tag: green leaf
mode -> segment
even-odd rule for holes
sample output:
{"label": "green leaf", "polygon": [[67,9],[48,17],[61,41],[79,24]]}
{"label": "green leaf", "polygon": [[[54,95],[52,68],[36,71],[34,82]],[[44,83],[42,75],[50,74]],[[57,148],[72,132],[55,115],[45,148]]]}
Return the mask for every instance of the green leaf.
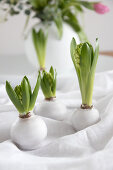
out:
{"label": "green leaf", "polygon": [[91,51],[89,45],[86,43],[84,43],[81,50],[80,61],[80,68],[81,82],[82,97],[83,104],[86,104],[86,97],[85,99],[87,91],[86,90],[88,77],[90,72],[91,64]]}
{"label": "green leaf", "polygon": [[57,81],[56,76],[57,78],[57,73],[55,71],[55,79],[54,79],[52,88],[53,96],[56,96],[56,85]]}
{"label": "green leaf", "polygon": [[94,10],[94,6],[93,6],[95,2],[82,1],[75,1],[82,5],[86,8],[92,10]]}
{"label": "green leaf", "polygon": [[45,85],[43,78],[41,81],[41,88],[43,93],[45,97],[46,98],[50,98],[51,97],[50,94],[52,92],[49,92]]}
{"label": "green leaf", "polygon": [[72,27],[75,31],[76,33],[77,31],[77,33],[81,31],[81,27],[76,16],[76,14],[74,14],[70,11],[67,11],[64,15],[64,21]]}
{"label": "green leaf", "polygon": [[80,58],[76,50],[77,49],[77,45],[75,39],[73,38],[71,42],[70,53],[71,51],[71,57],[76,70],[78,75],[80,74]]}
{"label": "green leaf", "polygon": [[51,74],[54,79],[54,70],[52,66],[51,67],[49,72],[51,73]]}
{"label": "green leaf", "polygon": [[82,94],[82,88],[81,79],[80,64],[80,56],[82,45],[82,44],[77,45],[75,39],[73,38],[71,42],[71,48],[70,46],[71,56],[72,60],[75,67],[78,78],[80,90],[81,92],[81,96]]}
{"label": "green leaf", "polygon": [[97,38],[96,40],[96,44],[94,56],[91,69],[91,75],[94,71],[95,72],[98,58],[99,54],[99,43]]}
{"label": "green leaf", "polygon": [[77,67],[75,60],[75,50],[77,45],[76,42],[75,38],[73,38],[71,42],[70,49],[71,56],[73,63],[75,67],[76,69]]}
{"label": "green leaf", "polygon": [[30,97],[29,88],[28,82],[27,82],[26,78],[23,78],[21,85],[22,89],[22,101],[25,112],[27,113],[29,110]]}
{"label": "green leaf", "polygon": [[29,110],[32,110],[34,107],[38,93],[40,85],[40,78],[38,76],[37,80],[33,93],[31,96],[30,105],[29,106]]}
{"label": "green leaf", "polygon": [[24,77],[26,80],[28,84],[29,88],[29,93],[31,97],[32,91],[31,90],[31,86],[29,81],[27,77],[25,75]]}
{"label": "green leaf", "polygon": [[20,113],[24,113],[24,108],[20,101],[19,100],[17,95],[13,89],[8,81],[6,81],[6,90],[9,97],[12,102],[18,111]]}
{"label": "green leaf", "polygon": [[95,72],[97,63],[99,52],[99,46],[98,39],[96,39],[96,46],[94,55],[92,64],[90,73],[88,79],[86,91],[87,91],[86,97],[87,103],[90,107],[92,105],[92,101],[93,89],[95,74]]}
{"label": "green leaf", "polygon": [[34,8],[40,9],[44,8],[47,4],[48,0],[29,0],[29,1]]}
{"label": "green leaf", "polygon": [[75,7],[79,12],[83,13],[83,8],[78,4],[79,5],[75,5]]}
{"label": "green leaf", "polygon": [[80,64],[81,76],[86,79],[87,79],[87,77],[90,71],[91,65],[91,51],[89,46],[88,43],[84,43],[81,50],[80,60]]}

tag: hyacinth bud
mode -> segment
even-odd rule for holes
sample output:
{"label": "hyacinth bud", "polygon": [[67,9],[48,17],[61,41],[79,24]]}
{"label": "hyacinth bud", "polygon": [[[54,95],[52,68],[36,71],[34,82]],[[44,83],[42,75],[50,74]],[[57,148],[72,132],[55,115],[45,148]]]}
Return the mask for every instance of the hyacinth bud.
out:
{"label": "hyacinth bud", "polygon": [[48,99],[56,97],[56,77],[57,73],[56,75],[56,70],[52,69],[54,68],[52,66],[49,71],[50,72],[43,71],[43,74],[41,78],[41,88],[44,95],[46,99]]}
{"label": "hyacinth bud", "polygon": [[104,5],[101,3],[95,3],[94,6],[94,10],[99,14],[104,14],[110,11],[109,7]]}
{"label": "hyacinth bud", "polygon": [[49,85],[52,86],[53,80],[53,78],[50,73],[45,73],[47,77]]}
{"label": "hyacinth bud", "polygon": [[22,101],[22,89],[20,84],[19,86],[17,85],[14,90],[16,93],[20,101]]}

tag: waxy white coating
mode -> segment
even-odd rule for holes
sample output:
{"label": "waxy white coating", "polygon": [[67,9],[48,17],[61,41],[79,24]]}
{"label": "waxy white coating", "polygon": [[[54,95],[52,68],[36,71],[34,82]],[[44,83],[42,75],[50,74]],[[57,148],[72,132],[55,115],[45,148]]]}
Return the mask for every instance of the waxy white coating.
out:
{"label": "waxy white coating", "polygon": [[67,109],[65,105],[59,100],[55,99],[54,99],[50,101],[45,100],[42,102],[38,104],[37,109],[38,109],[36,113],[38,115],[49,118],[57,120],[61,120],[60,121],[65,119]]}
{"label": "waxy white coating", "polygon": [[80,108],[78,109],[73,113],[72,118],[72,124],[74,128],[74,129],[78,131],[88,127],[89,126],[90,126],[97,123],[100,119],[99,113],[98,110],[94,108],[90,109],[82,109]]}
{"label": "waxy white coating", "polygon": [[18,117],[16,121],[13,124],[11,130],[11,138],[14,143],[18,145],[19,148],[25,150],[29,150],[36,149],[41,142],[46,138],[47,134],[47,127],[44,121],[40,117],[33,114],[31,114],[33,115],[28,118],[24,118],[24,119]]}

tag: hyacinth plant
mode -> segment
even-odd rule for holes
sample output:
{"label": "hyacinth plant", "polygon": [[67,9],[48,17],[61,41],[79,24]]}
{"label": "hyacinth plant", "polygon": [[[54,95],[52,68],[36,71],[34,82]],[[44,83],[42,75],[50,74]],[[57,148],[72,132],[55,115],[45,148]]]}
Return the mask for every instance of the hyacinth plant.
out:
{"label": "hyacinth plant", "polygon": [[85,109],[89,109],[92,108],[92,103],[93,87],[95,74],[96,66],[98,58],[99,52],[99,46],[98,39],[96,39],[96,47],[94,52],[92,45],[91,44],[87,42],[83,43],[81,43],[78,45],[77,45],[75,40],[73,37],[71,44],[71,55],[73,63],[75,67],[78,78],[79,84],[80,89],[82,98],[82,103],[81,108]]}
{"label": "hyacinth plant", "polygon": [[18,85],[13,89],[9,82],[7,80],[6,83],[6,90],[9,97],[12,102],[18,111],[19,112],[19,116],[22,118],[26,118],[30,116],[30,111],[32,111],[34,107],[38,93],[40,85],[40,76],[38,76],[36,84],[34,89],[33,92],[32,92],[30,84],[28,78],[25,76],[22,81],[20,85]]}
{"label": "hyacinth plant", "polygon": [[56,97],[56,75],[57,77],[56,69],[55,71],[51,65],[50,71],[49,69],[49,72],[43,71],[41,79],[41,88],[46,100],[51,100]]}
{"label": "hyacinth plant", "polygon": [[94,11],[100,14],[103,14],[109,11],[109,8],[99,2],[90,2],[86,0],[85,1],[79,0],[0,0],[0,8],[3,12],[4,13],[3,18],[1,16],[1,21],[6,20],[7,20],[9,15],[12,16],[17,15],[21,12],[25,12],[24,13],[27,17],[25,27],[28,25],[30,19],[37,18],[37,23],[39,23],[39,19],[41,23],[47,23],[45,24],[50,25],[54,22],[58,30],[59,36],[60,39],[62,37],[63,29],[63,22],[65,22],[71,26],[79,36],[80,38],[80,40],[82,40],[86,39],[86,36],[80,23],[78,17],[79,19],[79,14],[84,13],[84,8]]}
{"label": "hyacinth plant", "polygon": [[48,35],[41,29],[40,29],[37,33],[35,29],[32,29],[32,37],[33,43],[36,53],[38,61],[40,66],[40,70],[44,70],[45,68],[45,60],[46,52],[47,38]]}

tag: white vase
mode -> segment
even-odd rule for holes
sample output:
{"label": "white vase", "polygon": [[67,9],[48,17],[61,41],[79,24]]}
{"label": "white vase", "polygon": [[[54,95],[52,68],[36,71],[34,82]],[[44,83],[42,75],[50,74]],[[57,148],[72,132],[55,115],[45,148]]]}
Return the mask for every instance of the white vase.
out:
{"label": "white vase", "polygon": [[45,100],[42,102],[38,104],[37,109],[37,111],[35,108],[35,114],[45,117],[61,121],[65,119],[67,110],[66,106],[59,100],[55,99],[54,99],[50,101]]}
{"label": "white vase", "polygon": [[18,118],[14,123],[12,126],[11,131],[11,138],[14,143],[18,145],[18,147],[24,150],[29,150],[36,149],[41,142],[46,138],[47,134],[47,128],[45,123],[40,117],[33,114],[30,117],[26,118]]}
{"label": "white vase", "polygon": [[[77,43],[80,43],[79,38],[77,34],[70,26],[65,23],[63,25],[63,35],[61,41],[59,38],[57,29],[55,25],[56,24],[52,24],[49,28],[48,39],[47,44],[46,61],[46,67],[48,70],[51,66],[52,65],[55,69],[56,67],[57,72],[60,73],[65,70],[73,68],[73,65],[70,54],[70,44],[73,36],[74,37],[75,37]],[[31,64],[38,69],[39,69],[38,61],[37,58],[35,50],[33,46],[32,39],[32,35],[30,31],[28,38],[25,41],[25,47],[26,55]],[[37,32],[40,28],[47,29],[41,24],[39,24],[36,28]]]}
{"label": "white vase", "polygon": [[83,129],[96,123],[100,120],[100,118],[98,110],[94,108],[90,109],[82,109],[80,108],[78,109],[73,113],[72,118],[72,124],[74,128],[74,129],[78,131]]}

